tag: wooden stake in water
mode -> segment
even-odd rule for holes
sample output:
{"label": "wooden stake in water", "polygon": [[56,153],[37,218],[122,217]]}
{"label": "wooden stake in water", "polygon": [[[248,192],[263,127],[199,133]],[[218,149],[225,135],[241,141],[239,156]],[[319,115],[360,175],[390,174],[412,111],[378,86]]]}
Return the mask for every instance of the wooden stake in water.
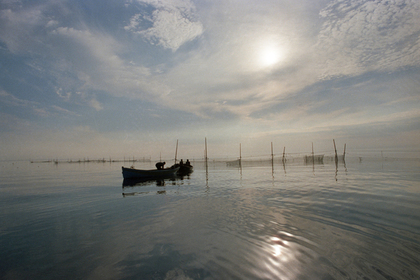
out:
{"label": "wooden stake in water", "polygon": [[241,152],[241,144],[240,142],[239,149],[239,156],[240,154],[239,161],[239,166],[241,166],[241,159],[242,161]]}
{"label": "wooden stake in water", "polygon": [[346,148],[346,142],[344,145],[343,159],[343,162],[345,160]]}
{"label": "wooden stake in water", "polygon": [[283,150],[283,154],[282,161],[284,165],[285,162],[285,146]]}
{"label": "wooden stake in water", "polygon": [[335,161],[338,162],[338,158],[336,146],[335,139],[333,139],[334,148],[335,154]]}
{"label": "wooden stake in water", "polygon": [[205,153],[204,151],[205,156],[205,160],[206,174],[206,187],[208,190],[208,163],[207,148],[207,141],[205,137]]}
{"label": "wooden stake in water", "polygon": [[177,140],[176,147],[175,156],[175,160],[174,164],[176,164],[177,158],[178,143],[178,138]]}
{"label": "wooden stake in water", "polygon": [[271,157],[272,171],[272,175],[274,175],[274,161],[273,146],[273,142],[271,142]]}
{"label": "wooden stake in water", "polygon": [[313,141],[312,144],[312,158],[313,164],[315,162],[314,159],[314,152]]}
{"label": "wooden stake in water", "polygon": [[273,162],[274,160],[273,147],[273,142],[271,142],[271,156]]}
{"label": "wooden stake in water", "polygon": [[204,152],[205,156],[205,160],[206,168],[207,170],[208,162],[207,147],[207,141],[205,137],[205,154]]}

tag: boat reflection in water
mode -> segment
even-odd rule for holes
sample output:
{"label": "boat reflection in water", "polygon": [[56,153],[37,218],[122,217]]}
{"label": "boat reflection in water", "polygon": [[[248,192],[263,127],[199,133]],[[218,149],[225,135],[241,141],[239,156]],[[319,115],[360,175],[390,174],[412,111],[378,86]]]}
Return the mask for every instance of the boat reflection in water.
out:
{"label": "boat reflection in water", "polygon": [[[189,174],[185,175],[176,175],[163,177],[135,178],[129,178],[123,179],[122,188],[122,194],[124,197],[126,196],[158,194],[166,194],[166,187],[171,187],[175,186],[182,185],[184,179],[189,179]],[[161,188],[156,190],[156,187]]]}
{"label": "boat reflection in water", "polygon": [[174,181],[178,178],[175,176],[170,176],[172,177],[163,178],[159,177],[155,178],[152,177],[148,178],[135,178],[123,179],[123,187],[127,187],[144,186],[148,186],[153,185],[154,182],[156,186],[165,186],[165,181]]}

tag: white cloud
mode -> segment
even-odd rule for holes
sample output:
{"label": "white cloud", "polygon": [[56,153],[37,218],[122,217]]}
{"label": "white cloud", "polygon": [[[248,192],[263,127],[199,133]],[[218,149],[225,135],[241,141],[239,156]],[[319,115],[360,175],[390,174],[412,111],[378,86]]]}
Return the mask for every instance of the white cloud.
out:
{"label": "white cloud", "polygon": [[92,98],[89,102],[89,105],[95,109],[95,110],[99,111],[103,109],[103,108],[100,102],[93,98],[93,100]]}
{"label": "white cloud", "polygon": [[[194,19],[193,11],[195,6],[189,1],[161,2],[163,1],[141,1],[152,5],[157,9],[150,15],[137,14],[130,19],[130,23],[125,29],[140,35],[147,39],[150,43],[159,45],[165,48],[175,51],[181,46],[186,43],[201,35],[204,30],[203,25],[199,21]],[[144,30],[141,24],[142,21],[148,21],[152,22],[153,26]]]}
{"label": "white cloud", "polygon": [[79,44],[86,48],[90,55],[98,60],[105,61],[104,63],[117,66],[122,63],[119,59],[114,53],[120,48],[120,44],[116,40],[110,36],[92,32],[88,30],[78,30],[73,28],[63,27],[59,27],[53,31],[52,30],[52,34],[60,35],[72,39],[73,43]]}
{"label": "white cloud", "polygon": [[72,93],[68,91],[67,92],[63,92],[63,90],[60,86],[60,88],[56,89],[56,93],[58,96],[66,101],[69,101],[72,95]]}
{"label": "white cloud", "polygon": [[50,20],[46,25],[46,27],[54,27],[58,25],[60,23],[58,21],[54,20]]}
{"label": "white cloud", "polygon": [[150,28],[144,31],[138,32],[151,41],[152,41],[156,38],[158,41],[158,45],[171,49],[175,51],[182,45],[187,42],[192,40],[198,36],[202,34],[203,30],[202,24],[198,22],[192,22],[188,19],[182,16],[182,14],[178,11],[155,11],[153,14],[153,27]]}
{"label": "white cloud", "polygon": [[35,44],[40,44],[33,38],[32,34],[36,26],[41,25],[43,17],[42,13],[39,9],[35,8],[33,9],[24,9],[16,11],[10,9],[0,10],[0,40],[4,42],[12,53],[17,53],[34,47]]}
{"label": "white cloud", "polygon": [[40,116],[45,117],[49,116],[49,112],[44,108],[33,108],[34,111],[36,115]]}
{"label": "white cloud", "polygon": [[405,66],[420,66],[420,60],[420,9],[420,2],[416,0],[387,1],[383,0],[373,1],[359,0],[355,1],[343,0],[335,0],[319,13],[325,21],[318,37],[318,43],[315,50],[318,55],[319,70],[324,69],[321,75],[325,77],[341,75],[357,75],[369,71],[392,71]]}
{"label": "white cloud", "polygon": [[[154,84],[149,68],[140,65],[134,64],[121,58],[119,54],[124,48],[121,43],[116,41],[112,36],[87,30],[77,30],[73,28],[59,27],[51,33],[59,38],[54,49],[60,71],[57,75],[59,79],[69,83],[67,88],[63,88],[56,93],[65,98],[72,96],[71,91],[77,88],[77,91],[86,93],[90,90],[101,90],[115,96],[121,96],[152,99],[161,92],[164,92],[163,86]],[[67,76],[69,71],[74,72],[77,76],[77,80],[72,82],[80,84],[72,85]],[[88,104],[98,110],[102,107],[97,102],[89,101]],[[90,100],[88,97],[84,100]]]}
{"label": "white cloud", "polygon": [[56,111],[63,114],[73,116],[80,116],[80,115],[72,111],[68,110],[56,105],[52,105],[51,108],[52,108]]}

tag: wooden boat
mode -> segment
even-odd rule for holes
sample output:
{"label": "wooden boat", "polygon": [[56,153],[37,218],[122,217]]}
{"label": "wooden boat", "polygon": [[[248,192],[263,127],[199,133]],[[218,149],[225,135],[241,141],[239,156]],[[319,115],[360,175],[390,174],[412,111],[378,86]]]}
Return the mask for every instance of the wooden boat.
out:
{"label": "wooden boat", "polygon": [[147,170],[143,170],[139,169],[122,167],[122,171],[123,177],[124,179],[141,178],[165,178],[173,176],[178,172],[179,168],[179,167],[172,168],[168,168],[157,170],[159,169]]}

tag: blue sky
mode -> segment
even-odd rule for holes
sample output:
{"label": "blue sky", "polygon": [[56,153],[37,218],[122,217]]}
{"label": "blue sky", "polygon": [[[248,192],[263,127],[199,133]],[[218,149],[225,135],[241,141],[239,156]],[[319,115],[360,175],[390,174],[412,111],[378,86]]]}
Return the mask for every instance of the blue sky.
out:
{"label": "blue sky", "polygon": [[336,139],[340,150],[346,142],[349,151],[355,154],[366,149],[407,152],[419,155],[420,144],[420,2],[416,0],[375,1],[353,0],[242,1],[126,0],[34,1],[0,0],[0,158],[5,159],[22,159],[144,156],[173,158],[177,138],[180,144],[180,157],[199,157],[203,155],[204,137],[209,141],[209,157],[237,156],[240,142],[244,156],[269,154],[271,141],[279,154],[285,145],[288,152],[310,152],[312,141],[319,152],[332,151],[332,138]]}

